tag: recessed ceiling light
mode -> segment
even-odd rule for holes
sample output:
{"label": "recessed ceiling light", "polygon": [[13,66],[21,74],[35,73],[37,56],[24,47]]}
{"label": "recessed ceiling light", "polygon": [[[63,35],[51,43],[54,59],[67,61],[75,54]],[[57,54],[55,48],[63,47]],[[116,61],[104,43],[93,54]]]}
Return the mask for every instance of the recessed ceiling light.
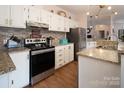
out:
{"label": "recessed ceiling light", "polygon": [[90,12],[87,12],[86,15],[90,15]]}
{"label": "recessed ceiling light", "polygon": [[113,8],[110,6],[109,5],[107,9],[110,10]]}
{"label": "recessed ceiling light", "polygon": [[114,12],[115,15],[119,14],[117,13],[119,12]]}

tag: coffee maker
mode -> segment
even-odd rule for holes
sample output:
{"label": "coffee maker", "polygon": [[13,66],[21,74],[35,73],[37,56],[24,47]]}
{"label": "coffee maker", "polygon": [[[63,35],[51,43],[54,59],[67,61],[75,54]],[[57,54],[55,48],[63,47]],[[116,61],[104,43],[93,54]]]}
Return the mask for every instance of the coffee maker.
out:
{"label": "coffee maker", "polygon": [[47,37],[47,45],[50,47],[52,47],[52,41],[54,38],[50,36],[51,37]]}

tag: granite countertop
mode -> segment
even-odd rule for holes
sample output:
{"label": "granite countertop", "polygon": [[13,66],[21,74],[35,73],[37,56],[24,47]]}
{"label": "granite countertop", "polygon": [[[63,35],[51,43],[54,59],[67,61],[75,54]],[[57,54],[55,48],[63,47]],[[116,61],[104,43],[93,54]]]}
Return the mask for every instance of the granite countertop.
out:
{"label": "granite countertop", "polygon": [[10,51],[11,53],[14,52],[18,52],[25,51],[29,51],[29,49],[22,47],[24,48],[15,48],[9,49],[2,47],[4,48],[0,48],[0,75],[10,72],[16,69],[16,68],[9,55]]}
{"label": "granite countertop", "polygon": [[8,52],[6,53],[15,52],[27,51],[31,50],[30,49],[23,47],[16,48],[12,48],[8,49],[9,48],[2,47],[1,49],[0,47],[0,51],[3,52]]}
{"label": "granite countertop", "polygon": [[14,70],[16,69],[14,68],[16,68],[9,55],[8,56],[8,52],[6,52],[0,51],[0,75],[10,72]]}
{"label": "granite countertop", "polygon": [[119,62],[118,58],[119,60],[118,55],[118,51],[116,50],[110,50],[98,48],[92,48],[88,49],[85,49],[77,53],[77,55],[82,56],[84,56],[97,59],[110,62],[115,63],[119,63]]}

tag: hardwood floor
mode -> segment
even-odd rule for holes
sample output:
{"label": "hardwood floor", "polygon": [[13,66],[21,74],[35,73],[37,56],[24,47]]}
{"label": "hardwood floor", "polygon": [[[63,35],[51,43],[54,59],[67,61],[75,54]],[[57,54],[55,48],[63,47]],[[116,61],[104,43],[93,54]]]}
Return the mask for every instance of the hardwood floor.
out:
{"label": "hardwood floor", "polygon": [[72,62],[68,64],[61,68],[56,70],[54,74],[43,80],[31,87],[34,88],[77,88],[77,62]]}

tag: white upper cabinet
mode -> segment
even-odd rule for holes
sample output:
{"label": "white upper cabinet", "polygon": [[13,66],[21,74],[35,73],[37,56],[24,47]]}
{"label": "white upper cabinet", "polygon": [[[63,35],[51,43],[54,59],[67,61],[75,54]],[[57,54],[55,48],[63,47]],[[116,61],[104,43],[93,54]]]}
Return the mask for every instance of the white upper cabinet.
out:
{"label": "white upper cabinet", "polygon": [[55,14],[51,13],[50,15],[50,19],[49,30],[54,31],[58,31],[58,18],[59,16]]}
{"label": "white upper cabinet", "polygon": [[11,6],[10,15],[10,21],[9,19],[10,23],[10,26],[13,27],[26,28],[26,8],[24,6],[20,5],[13,5]]}
{"label": "white upper cabinet", "polygon": [[40,22],[42,23],[49,24],[50,22],[50,13],[49,12],[42,9],[41,9]]}
{"label": "white upper cabinet", "polygon": [[72,20],[56,14],[54,13],[52,13],[43,9],[42,8],[41,6],[37,6],[25,5],[1,5],[0,8],[0,26],[10,27],[25,28],[26,28],[26,21],[37,22],[47,24],[49,25],[49,30],[51,31],[68,32],[69,32],[69,29],[72,28],[78,27],[78,26],[77,22],[76,22]]}
{"label": "white upper cabinet", "polygon": [[30,6],[28,10],[28,17],[29,17],[28,21],[36,22],[40,22],[40,8],[36,6]]}
{"label": "white upper cabinet", "polygon": [[69,19],[65,18],[64,19],[64,32],[69,32],[70,27],[69,22],[70,22]]}
{"label": "white upper cabinet", "polygon": [[64,33],[64,18],[60,16],[58,16],[57,19],[57,30],[59,31],[63,31]]}
{"label": "white upper cabinet", "polygon": [[10,5],[6,6],[8,5],[1,5],[0,8],[0,26],[10,27],[25,28],[26,27],[25,22],[26,24],[26,18],[25,20],[26,15],[25,11],[25,7],[20,5],[14,5],[8,6]]}
{"label": "white upper cabinet", "polygon": [[10,6],[6,5],[0,5],[0,26],[7,26],[8,28],[9,24],[9,20],[10,12],[9,14]]}
{"label": "white upper cabinet", "polygon": [[49,30],[54,31],[67,32],[69,32],[69,27],[70,29],[69,24],[69,19],[66,18],[58,15],[56,14],[52,14],[52,12],[50,15],[50,19]]}

